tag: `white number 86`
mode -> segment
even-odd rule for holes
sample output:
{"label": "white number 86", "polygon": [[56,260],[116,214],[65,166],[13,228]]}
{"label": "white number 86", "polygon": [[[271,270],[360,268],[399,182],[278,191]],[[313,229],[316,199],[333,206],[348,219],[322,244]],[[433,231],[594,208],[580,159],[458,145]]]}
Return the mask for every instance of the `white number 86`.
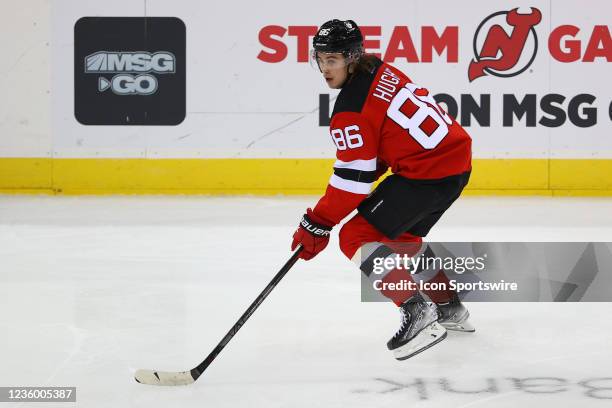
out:
{"label": "white number 86", "polygon": [[363,140],[362,136],[358,133],[351,133],[352,131],[356,132],[360,130],[357,125],[352,125],[344,128],[344,130],[340,129],[332,129],[331,134],[332,138],[338,150],[354,149],[363,146]]}

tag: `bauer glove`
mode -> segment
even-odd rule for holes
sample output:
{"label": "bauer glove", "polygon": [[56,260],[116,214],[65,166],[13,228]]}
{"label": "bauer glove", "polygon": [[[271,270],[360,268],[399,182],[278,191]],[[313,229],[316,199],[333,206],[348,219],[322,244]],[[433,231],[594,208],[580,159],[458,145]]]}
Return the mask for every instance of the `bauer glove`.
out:
{"label": "bauer glove", "polygon": [[314,214],[309,207],[303,217],[298,227],[293,236],[293,240],[291,248],[293,251],[300,244],[304,247],[300,253],[300,258],[307,260],[312,259],[328,245],[330,233],[332,227],[327,225],[325,221]]}

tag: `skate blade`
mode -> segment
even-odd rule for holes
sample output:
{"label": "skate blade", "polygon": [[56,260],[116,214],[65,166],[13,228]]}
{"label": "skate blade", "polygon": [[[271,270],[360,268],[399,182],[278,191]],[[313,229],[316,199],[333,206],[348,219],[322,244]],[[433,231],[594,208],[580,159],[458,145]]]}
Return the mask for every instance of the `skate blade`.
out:
{"label": "skate blade", "polygon": [[446,329],[436,322],[434,322],[421,330],[414,338],[404,345],[393,350],[394,357],[398,360],[405,360],[431,347],[445,339],[447,335]]}
{"label": "skate blade", "polygon": [[465,332],[475,332],[475,327],[468,321],[469,315],[468,311],[459,321],[455,322],[440,322],[441,325],[448,330],[454,331]]}
{"label": "skate blade", "polygon": [[471,333],[475,332],[475,328],[469,321],[465,321],[461,323],[441,323],[441,325],[445,327],[447,330],[463,332],[467,332]]}

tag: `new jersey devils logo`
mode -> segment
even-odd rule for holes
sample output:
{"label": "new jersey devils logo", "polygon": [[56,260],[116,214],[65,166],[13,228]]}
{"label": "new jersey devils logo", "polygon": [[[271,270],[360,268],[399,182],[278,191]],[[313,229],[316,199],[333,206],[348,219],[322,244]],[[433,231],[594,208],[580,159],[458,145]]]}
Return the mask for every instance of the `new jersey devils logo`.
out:
{"label": "new jersey devils logo", "polygon": [[[471,61],[468,71],[469,82],[488,74],[500,77],[510,77],[518,75],[528,69],[536,57],[538,45],[537,35],[534,27],[540,23],[542,16],[540,10],[532,7],[530,14],[520,14],[517,8],[510,11],[497,12],[487,17],[479,26],[475,34],[473,44],[475,59]],[[479,38],[482,28],[489,26],[484,42]],[[501,20],[500,16],[505,16],[506,25],[510,34],[500,25],[503,21],[496,22],[495,20]],[[480,53],[477,49],[481,43]]]}

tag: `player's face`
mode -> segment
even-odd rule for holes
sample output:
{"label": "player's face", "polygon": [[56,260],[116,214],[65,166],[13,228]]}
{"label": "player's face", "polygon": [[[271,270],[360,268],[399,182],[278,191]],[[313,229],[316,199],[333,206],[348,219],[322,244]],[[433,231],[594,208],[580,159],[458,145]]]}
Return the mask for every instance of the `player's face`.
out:
{"label": "player's face", "polygon": [[317,63],[328,86],[333,89],[337,89],[341,87],[347,79],[348,71],[346,60],[342,53],[317,53],[316,57]]}

